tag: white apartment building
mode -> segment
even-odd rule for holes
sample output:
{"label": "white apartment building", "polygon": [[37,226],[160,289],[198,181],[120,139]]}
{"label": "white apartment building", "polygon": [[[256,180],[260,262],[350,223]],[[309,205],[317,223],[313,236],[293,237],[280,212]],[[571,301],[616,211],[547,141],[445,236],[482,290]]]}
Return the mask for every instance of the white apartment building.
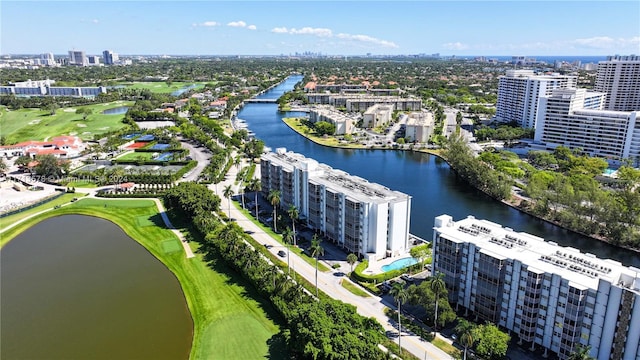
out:
{"label": "white apartment building", "polygon": [[84,51],[69,50],[69,64],[71,65],[84,66],[88,66],[88,59],[86,56]]}
{"label": "white apartment building", "polygon": [[640,110],[640,56],[633,55],[625,56],[607,56],[607,60],[599,62],[597,72],[594,90],[607,93],[605,108],[606,110],[625,111],[636,111]]}
{"label": "white apartment building", "polygon": [[511,332],[522,345],[526,344],[531,350],[543,348],[545,356],[554,354],[565,360],[577,345],[591,346],[590,355],[599,360],[619,359],[640,360],[640,270],[609,259],[601,259],[573,248],[563,247],[530,234],[518,232],[489,221],[476,219],[471,216],[455,222],[449,214],[435,217],[433,240],[433,272],[444,274],[450,301],[457,309],[481,320],[490,321]]}
{"label": "white apartment building", "polygon": [[498,94],[495,119],[501,122],[515,122],[522,127],[529,128],[536,128],[539,100],[540,97],[550,95],[552,91],[557,88],[575,88],[577,85],[577,77],[557,74],[543,75],[537,75],[531,70],[507,70],[506,75],[499,78]]}
{"label": "white apartment building", "polygon": [[367,109],[363,114],[363,128],[373,128],[382,126],[387,123],[391,122],[394,109],[394,105],[375,104]]}
{"label": "white apartment building", "polygon": [[421,112],[412,112],[408,115],[405,127],[405,138],[409,138],[409,141],[416,142],[425,143],[428,141],[434,130],[434,118],[432,112],[423,111]]}
{"label": "white apartment building", "polygon": [[347,115],[339,111],[335,110],[330,106],[324,106],[320,105],[315,107],[310,108],[309,117],[309,121],[313,123],[321,121],[329,122],[334,125],[336,129],[334,134],[337,135],[351,134],[355,128],[357,120],[355,117]]}
{"label": "white apartment building", "polygon": [[372,261],[406,254],[409,249],[409,231],[411,200],[410,196],[335,169],[299,154],[288,152],[283,148],[279,148],[261,157],[261,175],[262,191],[265,196],[272,190],[280,191],[281,208],[287,209],[292,204],[298,209],[300,220],[313,229],[319,230],[326,238],[348,251]]}
{"label": "white apartment building", "polygon": [[422,107],[422,100],[417,98],[405,98],[397,96],[377,96],[365,94],[343,94],[321,93],[308,93],[304,95],[310,104],[325,104],[337,107],[345,107],[347,111],[358,111],[363,112],[370,107],[376,104],[394,105],[396,110],[407,111],[419,111]]}
{"label": "white apartment building", "polygon": [[550,96],[544,96],[540,98],[539,114],[532,148],[541,147],[551,150],[559,146],[563,146],[573,149],[579,148],[589,156],[606,158],[615,161],[619,161],[626,158],[637,159],[640,155],[640,124],[637,124],[637,112],[602,110],[606,94],[598,92],[591,92],[584,89],[555,89]]}

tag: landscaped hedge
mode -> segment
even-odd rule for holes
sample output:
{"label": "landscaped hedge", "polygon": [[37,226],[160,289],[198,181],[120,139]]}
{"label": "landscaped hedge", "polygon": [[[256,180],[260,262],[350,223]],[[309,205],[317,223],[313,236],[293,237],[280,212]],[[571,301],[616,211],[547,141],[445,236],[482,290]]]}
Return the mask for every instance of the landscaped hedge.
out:
{"label": "landscaped hedge", "polygon": [[368,260],[364,260],[358,264],[354,270],[351,275],[356,281],[376,284],[399,276],[403,274],[403,270],[394,270],[373,275],[369,275],[362,273],[368,266]]}
{"label": "landscaped hedge", "polygon": [[143,192],[121,192],[117,193],[107,192],[97,192],[96,195],[97,197],[110,198],[156,198],[163,195],[164,191],[160,191],[155,193]]}

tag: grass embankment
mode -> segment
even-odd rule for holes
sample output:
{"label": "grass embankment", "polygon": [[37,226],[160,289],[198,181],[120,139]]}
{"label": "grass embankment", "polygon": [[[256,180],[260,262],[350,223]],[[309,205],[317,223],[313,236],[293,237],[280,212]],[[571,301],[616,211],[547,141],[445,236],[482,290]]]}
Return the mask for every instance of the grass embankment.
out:
{"label": "grass embankment", "polygon": [[359,143],[345,142],[341,142],[334,136],[326,136],[328,137],[318,136],[313,130],[302,124],[298,118],[283,118],[284,123],[299,134],[316,143],[320,145],[331,147],[347,148],[358,149],[364,149],[368,148],[368,147]]}
{"label": "grass embankment", "polygon": [[[246,209],[242,209],[241,205],[235,201],[233,201],[234,206],[245,215],[245,217],[258,226],[267,234],[285,246],[281,235],[274,232],[271,227],[264,226],[261,222],[254,218],[252,214]],[[290,251],[295,253],[299,255],[304,261],[311,265],[315,267],[316,263],[315,258],[310,257],[304,253],[303,249],[297,247],[291,246]],[[329,272],[331,269],[324,264],[318,261],[318,270],[324,272]]]}
{"label": "grass embankment", "polygon": [[342,279],[340,283],[346,289],[352,293],[357,296],[364,297],[370,297],[370,295],[359,287],[346,280]]}
{"label": "grass embankment", "polygon": [[273,321],[280,317],[267,301],[259,297],[250,286],[245,286],[244,279],[225,266],[224,262],[220,260],[210,265],[199,253],[196,258],[187,259],[180,242],[171,231],[165,228],[154,202],[150,200],[109,200],[86,198],[67,206],[44,213],[26,221],[17,228],[8,230],[2,240],[4,244],[27,228],[49,217],[71,214],[78,214],[100,217],[114,222],[161,261],[176,275],[183,289],[194,323],[194,336],[190,359],[209,359],[213,357],[225,359],[250,359],[267,358],[283,359],[287,356],[282,353],[285,346],[278,343],[279,326]]}
{"label": "grass embankment", "polygon": [[[31,140],[37,140],[41,141],[55,136],[66,135],[75,135],[84,140],[92,140],[94,135],[116,130],[126,126],[122,121],[124,114],[116,115],[103,115],[102,111],[123,106],[133,106],[133,101],[117,101],[107,103],[58,109],[54,116],[48,111],[36,109],[9,110],[5,107],[0,107],[0,126],[8,144]],[[83,120],[84,114],[76,114],[77,109],[88,109],[92,112]]]}
{"label": "grass embankment", "polygon": [[460,350],[459,350],[452,345],[445,341],[437,337],[432,340],[432,344],[450,355],[455,358],[456,354],[458,357],[460,354]]}
{"label": "grass embankment", "polygon": [[[203,88],[205,85],[205,83],[181,82],[171,82],[169,86],[166,82],[135,82],[133,83],[122,83],[118,85],[125,85],[129,89],[145,89],[150,91],[154,93],[161,93],[168,94],[186,87],[192,85],[196,85],[195,90]],[[215,81],[211,83],[215,83]]]}

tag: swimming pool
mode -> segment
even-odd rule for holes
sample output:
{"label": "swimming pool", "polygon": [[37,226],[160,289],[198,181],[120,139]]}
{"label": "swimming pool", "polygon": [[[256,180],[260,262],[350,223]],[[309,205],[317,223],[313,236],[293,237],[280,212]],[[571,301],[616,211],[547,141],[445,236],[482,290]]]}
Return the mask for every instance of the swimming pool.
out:
{"label": "swimming pool", "polygon": [[402,269],[407,267],[418,263],[417,259],[410,257],[399,259],[387,265],[382,266],[381,268],[383,272],[386,272],[394,270]]}

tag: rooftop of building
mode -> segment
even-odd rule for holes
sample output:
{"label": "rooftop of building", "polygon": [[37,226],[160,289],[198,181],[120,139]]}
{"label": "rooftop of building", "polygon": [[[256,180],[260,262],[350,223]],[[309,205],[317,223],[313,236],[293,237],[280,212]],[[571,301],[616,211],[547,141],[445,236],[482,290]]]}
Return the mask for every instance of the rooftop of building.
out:
{"label": "rooftop of building", "polygon": [[285,148],[279,148],[274,152],[263,154],[262,159],[274,161],[281,166],[289,171],[293,171],[296,168],[304,169],[309,171],[309,180],[314,183],[325,186],[338,192],[343,193],[349,198],[358,201],[380,203],[409,200],[410,196],[400,192],[392,190],[382,185],[375,183],[370,183],[365,179],[351,175],[341,170],[333,169],[328,165],[319,163],[315,160],[308,158],[301,154],[291,152],[287,152]]}
{"label": "rooftop of building", "polygon": [[598,289],[599,279],[640,292],[640,269],[625,266],[617,261],[609,259],[601,259],[592,254],[581,252],[577,249],[558,245],[558,244],[524,232],[517,232],[510,228],[485,220],[480,220],[471,216],[454,222],[450,215],[442,215],[436,218],[442,220],[443,226],[433,228],[452,242],[465,242],[472,243],[481,248],[480,252],[498,259],[515,259],[527,265],[529,271],[544,273],[555,273],[566,279],[575,287],[585,289]]}

